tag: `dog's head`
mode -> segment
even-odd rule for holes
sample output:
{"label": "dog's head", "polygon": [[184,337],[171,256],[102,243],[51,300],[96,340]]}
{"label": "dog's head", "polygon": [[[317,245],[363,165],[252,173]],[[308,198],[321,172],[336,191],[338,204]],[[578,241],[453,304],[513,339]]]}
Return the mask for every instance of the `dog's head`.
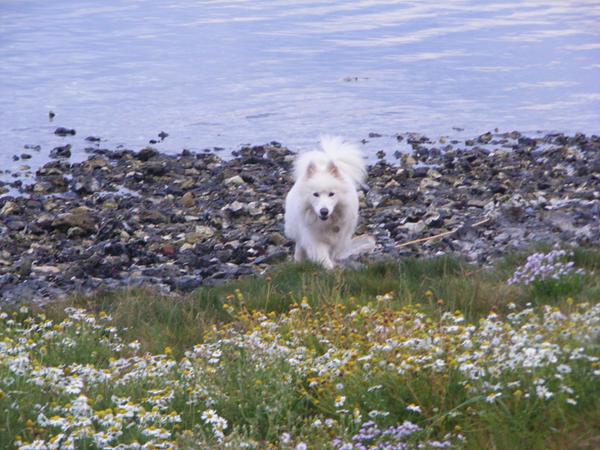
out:
{"label": "dog's head", "polygon": [[331,162],[326,166],[325,170],[318,168],[312,161],[308,166],[304,178],[304,193],[308,203],[316,216],[320,219],[324,221],[328,220],[332,215],[346,192],[347,187],[344,179],[335,163]]}

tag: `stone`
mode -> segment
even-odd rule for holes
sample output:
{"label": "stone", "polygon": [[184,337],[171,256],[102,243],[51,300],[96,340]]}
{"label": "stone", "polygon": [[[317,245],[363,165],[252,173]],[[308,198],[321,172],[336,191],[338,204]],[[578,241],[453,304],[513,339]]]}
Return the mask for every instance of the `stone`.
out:
{"label": "stone", "polygon": [[46,274],[57,274],[61,273],[61,269],[59,267],[50,265],[43,265],[37,266],[35,265],[31,267],[34,272],[38,272]]}
{"label": "stone", "polygon": [[21,212],[21,210],[17,203],[12,201],[7,201],[0,210],[0,216],[7,216],[17,214]]}
{"label": "stone", "polygon": [[279,246],[283,245],[286,241],[285,237],[280,233],[278,232],[274,232],[269,235],[269,242],[274,245]]}
{"label": "stone", "polygon": [[245,182],[241,176],[237,175],[233,176],[224,180],[224,183],[227,185],[243,185],[246,183]]}
{"label": "stone", "polygon": [[191,208],[195,206],[196,202],[195,203],[195,198],[192,192],[187,192],[182,196],[181,201],[182,206],[186,207],[187,208]]}
{"label": "stone", "polygon": [[74,129],[70,129],[62,127],[59,127],[55,129],[54,134],[61,136],[75,135],[76,134],[76,130]]}
{"label": "stone", "polygon": [[92,232],[96,230],[97,221],[89,208],[83,207],[79,207],[73,209],[66,213],[59,214],[51,225],[55,228],[63,229],[65,230],[72,227],[77,227],[88,232]]}
{"label": "stone", "polygon": [[69,144],[65,144],[67,145],[55,147],[50,153],[50,157],[53,158],[70,158],[71,156],[71,145]]}

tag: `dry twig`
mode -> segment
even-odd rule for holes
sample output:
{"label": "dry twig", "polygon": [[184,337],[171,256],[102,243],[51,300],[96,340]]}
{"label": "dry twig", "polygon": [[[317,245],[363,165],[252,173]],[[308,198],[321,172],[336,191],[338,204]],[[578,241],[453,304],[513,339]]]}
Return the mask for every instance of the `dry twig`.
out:
{"label": "dry twig", "polygon": [[[465,224],[455,229],[448,231],[435,235],[406,242],[397,245],[396,248],[401,248],[410,245],[425,242],[439,238],[454,234],[465,226]],[[473,228],[484,224],[490,221],[490,218],[486,218],[486,219],[476,222],[469,226],[469,227]]]}

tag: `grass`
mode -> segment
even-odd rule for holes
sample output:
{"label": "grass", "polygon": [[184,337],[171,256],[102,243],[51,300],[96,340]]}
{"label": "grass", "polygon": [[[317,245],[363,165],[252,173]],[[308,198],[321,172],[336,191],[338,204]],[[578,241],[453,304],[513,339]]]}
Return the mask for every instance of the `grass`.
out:
{"label": "grass", "polygon": [[447,256],[430,259],[412,259],[399,262],[376,263],[360,270],[328,272],[313,264],[282,264],[264,276],[233,281],[216,287],[201,288],[186,296],[177,298],[159,295],[149,289],[136,289],[102,294],[90,297],[73,297],[52,306],[46,313],[57,320],[64,316],[64,308],[68,306],[82,307],[90,311],[105,311],[111,314],[117,327],[125,330],[125,337],[140,340],[145,351],[157,352],[169,345],[179,356],[191,346],[201,341],[205,331],[215,323],[227,322],[232,319],[223,307],[228,296],[237,291],[241,292],[248,308],[268,312],[285,312],[305,297],[312,307],[342,302],[352,297],[361,305],[380,295],[394,291],[397,305],[422,304],[429,312],[461,310],[469,321],[475,321],[497,308],[511,302],[521,305],[531,303],[535,305],[556,304],[568,296],[578,302],[600,299],[600,250],[579,248],[573,253],[576,265],[595,275],[570,279],[561,283],[550,283],[539,286],[510,286],[506,284],[516,267],[524,262],[526,254],[508,256],[491,269],[480,268]]}
{"label": "grass", "polygon": [[[238,280],[221,286],[203,288],[180,298],[160,296],[150,290],[137,289],[88,297],[74,297],[37,312],[9,312],[0,324],[0,408],[0,448],[10,448],[38,441],[65,449],[71,437],[76,448],[101,448],[105,432],[109,442],[158,448],[176,445],[183,448],[289,448],[337,448],[355,436],[355,444],[369,434],[361,430],[372,419],[381,443],[434,446],[437,440],[459,448],[595,448],[600,442],[600,349],[594,335],[600,326],[597,304],[600,299],[600,249],[576,248],[571,258],[587,274],[528,285],[506,285],[508,279],[528,254],[510,255],[488,270],[448,257],[380,263],[358,270],[326,272],[314,265],[283,264],[261,277]],[[406,421],[416,424],[420,430],[391,429]],[[61,382],[52,379],[50,367],[59,371]],[[82,398],[87,407],[77,409],[73,405]],[[56,418],[72,421],[68,427]]]}

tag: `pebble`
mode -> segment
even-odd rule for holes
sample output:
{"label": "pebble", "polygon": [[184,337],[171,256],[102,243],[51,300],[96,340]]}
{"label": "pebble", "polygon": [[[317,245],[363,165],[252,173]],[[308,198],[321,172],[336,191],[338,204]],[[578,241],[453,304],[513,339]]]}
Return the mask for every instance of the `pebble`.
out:
{"label": "pebble", "polygon": [[74,135],[76,134],[76,130],[74,129],[70,129],[62,127],[59,127],[55,129],[54,134],[61,136]]}

